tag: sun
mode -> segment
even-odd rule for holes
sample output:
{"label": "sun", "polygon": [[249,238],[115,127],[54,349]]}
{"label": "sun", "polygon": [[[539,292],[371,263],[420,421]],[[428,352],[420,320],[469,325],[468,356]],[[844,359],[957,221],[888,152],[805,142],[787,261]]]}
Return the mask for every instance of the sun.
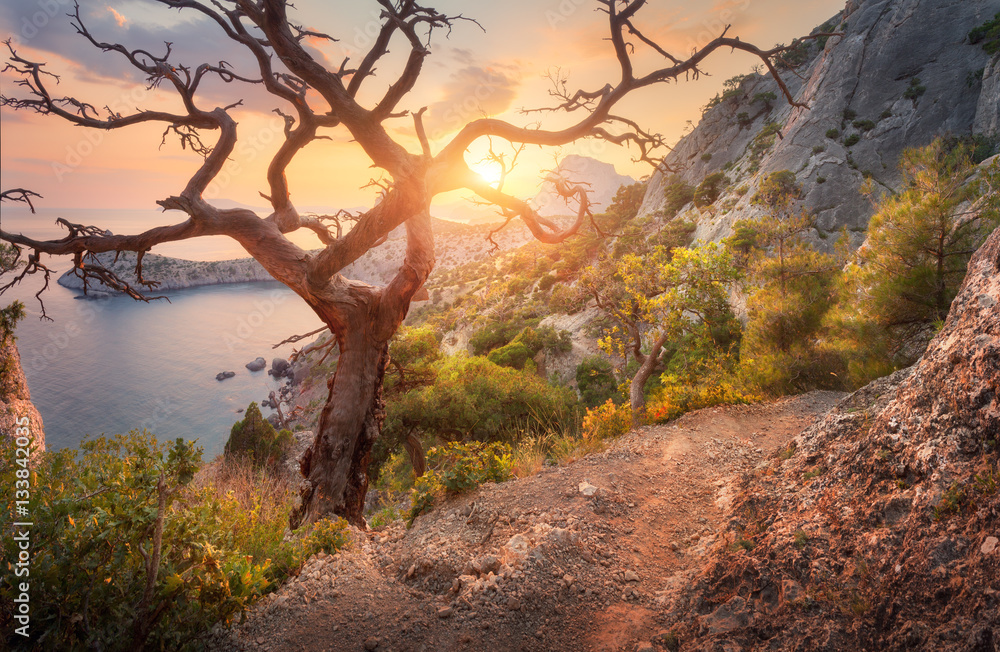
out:
{"label": "sun", "polygon": [[472,170],[478,174],[485,182],[492,186],[496,186],[500,181],[503,173],[502,166],[498,163],[493,161],[485,160],[471,165]]}

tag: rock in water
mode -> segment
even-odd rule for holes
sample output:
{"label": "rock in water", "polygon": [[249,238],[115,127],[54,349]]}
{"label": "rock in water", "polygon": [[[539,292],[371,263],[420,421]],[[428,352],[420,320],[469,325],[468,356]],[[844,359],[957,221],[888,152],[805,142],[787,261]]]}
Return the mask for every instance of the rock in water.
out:
{"label": "rock in water", "polygon": [[286,373],[289,368],[290,364],[287,359],[279,358],[273,358],[269,374],[277,378],[281,377]]}
{"label": "rock in water", "polygon": [[234,377],[237,374],[233,371],[223,371],[216,375],[216,381],[222,381],[226,379]]}
{"label": "rock in water", "polygon": [[262,357],[257,357],[255,360],[245,365],[248,370],[255,372],[262,370],[266,367],[266,360]]}

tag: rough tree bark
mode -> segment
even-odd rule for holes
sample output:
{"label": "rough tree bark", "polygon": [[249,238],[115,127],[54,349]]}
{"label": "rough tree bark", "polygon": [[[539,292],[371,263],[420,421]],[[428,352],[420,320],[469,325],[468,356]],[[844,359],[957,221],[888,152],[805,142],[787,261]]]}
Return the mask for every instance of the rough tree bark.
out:
{"label": "rough tree bark", "polygon": [[[341,352],[316,438],[302,467],[306,481],[290,524],[294,527],[335,513],[364,528],[363,508],[368,460],[384,416],[381,388],[387,356],[387,345],[434,266],[434,249],[429,208],[435,194],[463,188],[496,205],[506,219],[520,218],[539,241],[556,244],[573,235],[591,218],[586,187],[565,180],[557,185],[561,194],[579,204],[576,220],[564,229],[538,215],[527,203],[504,192],[502,183],[491,186],[470,169],[463,157],[476,140],[490,138],[516,148],[526,145],[561,146],[586,137],[637,147],[640,159],[658,165],[652,154],[664,140],[611,111],[622,98],[638,89],[700,74],[699,64],[720,47],[742,50],[758,56],[776,78],[788,101],[798,107],[776,72],[772,59],[787,48],[763,50],[724,33],[684,59],[673,56],[640,32],[634,19],[646,0],[594,0],[607,19],[613,51],[621,69],[620,80],[594,91],[567,92],[561,83],[553,93],[560,104],[547,110],[582,116],[573,126],[553,131],[485,118],[468,123],[434,154],[422,126],[423,109],[412,114],[398,108],[419,78],[434,30],[449,30],[464,17],[447,15],[411,0],[379,0],[382,26],[370,50],[358,61],[345,60],[339,69],[327,68],[302,45],[305,38],[333,38],[298,26],[289,18],[286,0],[151,0],[152,4],[197,15],[219,27],[220,41],[250,54],[256,66],[253,71],[237,71],[225,62],[188,67],[174,61],[169,43],[163,56],[98,39],[85,25],[78,8],[72,16],[74,28],[96,48],[119,55],[146,76],[151,89],[169,89],[181,99],[184,113],[139,110],[129,115],[95,110],[100,104],[53,96],[46,83],[55,78],[41,64],[25,58],[11,46],[7,72],[19,76],[20,96],[2,95],[2,106],[54,116],[86,128],[109,130],[150,122],[159,123],[205,159],[180,194],[156,202],[165,209],[185,213],[184,221],[132,235],[107,235],[103,229],[61,221],[69,233],[64,239],[47,241],[0,230],[0,239],[27,253],[24,268],[0,292],[32,274],[50,275],[42,255],[69,255],[86,283],[95,279],[141,300],[156,285],[142,278],[142,255],[155,245],[205,235],[226,235],[238,241],[272,276],[294,290],[331,329]],[[272,211],[267,217],[245,209],[219,209],[203,196],[235,149],[238,125],[232,116],[240,102],[207,110],[199,107],[198,89],[209,75],[231,84],[260,86],[284,107],[274,110],[285,119],[284,140],[271,160],[266,179]],[[331,129],[342,129],[388,177],[380,201],[345,232],[337,216],[301,217],[291,201],[285,170],[302,149]],[[406,224],[407,255],[392,281],[380,288],[345,279],[338,272],[385,239],[391,230]],[[373,107],[363,107],[357,98],[363,86],[368,87],[393,42],[409,49],[404,65]],[[133,287],[102,266],[94,254],[110,251],[136,251],[140,288]],[[411,153],[393,139],[383,123],[410,114],[421,151]],[[665,66],[637,76],[631,59],[636,46],[646,46],[664,59]],[[316,233],[325,248],[307,253],[284,236],[303,227]],[[219,131],[214,146],[204,145],[201,133]]]}

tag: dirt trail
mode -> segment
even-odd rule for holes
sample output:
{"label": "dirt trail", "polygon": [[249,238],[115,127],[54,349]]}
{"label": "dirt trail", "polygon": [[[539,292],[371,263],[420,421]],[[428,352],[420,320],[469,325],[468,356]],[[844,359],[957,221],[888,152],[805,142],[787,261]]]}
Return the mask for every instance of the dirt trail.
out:
{"label": "dirt trail", "polygon": [[417,520],[410,531],[396,525],[380,532],[359,533],[353,549],[333,556],[314,557],[296,578],[256,608],[246,623],[212,639],[217,649],[430,651],[445,650],[539,650],[648,651],[665,649],[662,627],[658,627],[665,589],[689,576],[723,528],[732,482],[781,448],[844,395],[831,392],[814,392],[764,405],[719,407],[693,412],[668,425],[646,427],[625,436],[606,451],[532,477],[491,486],[449,501]]}

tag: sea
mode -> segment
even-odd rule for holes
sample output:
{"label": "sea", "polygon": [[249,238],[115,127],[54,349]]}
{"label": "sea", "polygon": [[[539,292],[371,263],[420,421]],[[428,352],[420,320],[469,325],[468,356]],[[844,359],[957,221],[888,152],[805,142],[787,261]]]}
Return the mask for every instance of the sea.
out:
{"label": "sea", "polygon": [[[47,448],[77,447],[85,437],[122,433],[145,428],[163,441],[179,438],[197,440],[207,460],[222,452],[231,427],[252,400],[259,404],[280,385],[264,371],[251,372],[244,367],[260,355],[271,365],[272,358],[285,358],[307,342],[272,347],[290,336],[318,329],[323,323],[300,298],[279,282],[216,285],[166,292],[168,299],[144,303],[122,296],[83,300],[81,293],[58,286],[54,280],[72,265],[67,258],[46,258],[55,273],[41,297],[50,320],[41,320],[41,308],[34,294],[43,286],[40,278],[34,276],[0,296],[0,306],[21,299],[29,313],[16,330],[17,344],[33,401],[43,418]],[[158,211],[87,211],[71,209],[40,209],[36,216],[4,206],[1,220],[3,230],[44,238],[62,237],[53,220],[58,216],[76,223],[97,225],[117,233],[129,233],[167,222]],[[223,260],[248,256],[236,242],[224,237],[207,237],[155,247],[153,253],[195,260]],[[233,378],[218,382],[215,375],[223,371],[237,372]]]}

